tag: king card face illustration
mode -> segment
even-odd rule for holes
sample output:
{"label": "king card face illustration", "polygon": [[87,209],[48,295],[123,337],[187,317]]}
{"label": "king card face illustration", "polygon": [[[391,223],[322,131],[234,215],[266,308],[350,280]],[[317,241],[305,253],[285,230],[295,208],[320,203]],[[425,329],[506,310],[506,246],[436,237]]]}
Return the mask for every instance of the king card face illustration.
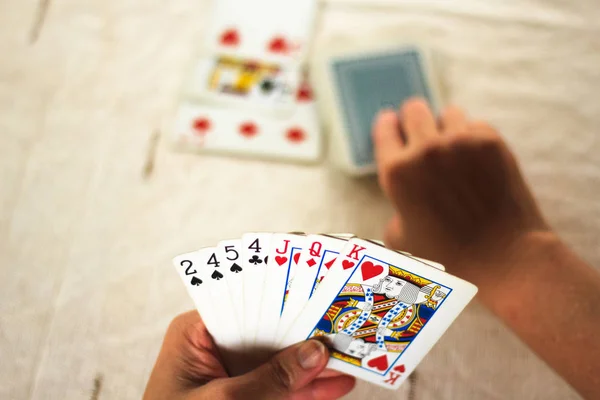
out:
{"label": "king card face illustration", "polygon": [[309,336],[321,339],[330,347],[331,355],[329,367],[360,376],[379,385],[392,389],[397,388],[476,293],[476,287],[441,271],[431,268],[400,254],[393,254],[387,250],[365,245],[356,267],[324,312]]}
{"label": "king card face illustration", "polygon": [[317,326],[314,334],[318,336],[326,336],[332,344],[334,357],[359,365],[373,352],[389,352],[400,355],[417,335],[452,289],[391,266],[383,266],[366,260],[342,289]]}

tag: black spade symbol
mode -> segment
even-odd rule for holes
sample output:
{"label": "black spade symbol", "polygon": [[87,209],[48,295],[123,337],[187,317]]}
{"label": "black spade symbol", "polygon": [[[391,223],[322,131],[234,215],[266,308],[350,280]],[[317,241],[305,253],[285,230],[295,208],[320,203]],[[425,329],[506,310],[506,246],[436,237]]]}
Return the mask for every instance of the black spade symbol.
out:
{"label": "black spade symbol", "polygon": [[193,277],[191,280],[191,284],[195,286],[199,286],[203,283],[202,280],[196,277]]}
{"label": "black spade symbol", "polygon": [[230,270],[231,272],[238,273],[242,271],[242,268],[236,263],[235,263],[231,266]]}
{"label": "black spade symbol", "polygon": [[268,256],[266,256],[264,261],[266,265],[268,262]]}
{"label": "black spade symbol", "polygon": [[212,279],[221,280],[219,279],[223,278],[223,276],[220,272],[215,270],[212,274],[212,276],[211,274]]}
{"label": "black spade symbol", "polygon": [[275,86],[273,81],[269,80],[265,80],[260,84],[261,90],[265,93],[269,93],[273,90]]}

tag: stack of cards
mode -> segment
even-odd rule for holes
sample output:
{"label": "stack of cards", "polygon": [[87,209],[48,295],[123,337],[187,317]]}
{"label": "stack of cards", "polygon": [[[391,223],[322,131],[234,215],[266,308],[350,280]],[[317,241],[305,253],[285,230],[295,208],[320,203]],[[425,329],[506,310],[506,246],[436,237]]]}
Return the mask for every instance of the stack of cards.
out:
{"label": "stack of cards", "polygon": [[[442,265],[385,248],[382,244],[346,235],[326,235],[289,233],[246,233],[239,239],[221,241],[215,246],[175,257],[174,264],[222,355],[249,353],[257,349],[265,352],[278,350],[312,337],[323,341],[330,349],[329,367],[390,389],[398,388],[478,291],[475,286],[445,272]],[[225,357],[226,366],[233,375],[240,357]]]}
{"label": "stack of cards", "polygon": [[330,148],[335,149],[330,155],[333,164],[346,172],[357,175],[374,173],[376,169],[371,131],[374,118],[379,111],[386,108],[397,110],[404,101],[412,97],[420,97],[426,99],[435,112],[440,104],[439,84],[436,78],[434,63],[435,53],[421,45],[414,44],[402,45],[392,42],[387,44],[382,44],[383,40],[364,42],[351,41],[341,42],[335,41],[322,46],[319,50],[311,70],[318,97],[321,114],[325,119],[324,124],[328,127]]}
{"label": "stack of cards", "polygon": [[320,128],[311,88],[308,82],[305,64],[311,30],[315,14],[316,0],[221,0],[213,2],[214,10],[209,19],[212,24],[201,50],[185,83],[175,122],[174,132],[177,144],[192,150],[308,162],[318,161],[321,151]]}

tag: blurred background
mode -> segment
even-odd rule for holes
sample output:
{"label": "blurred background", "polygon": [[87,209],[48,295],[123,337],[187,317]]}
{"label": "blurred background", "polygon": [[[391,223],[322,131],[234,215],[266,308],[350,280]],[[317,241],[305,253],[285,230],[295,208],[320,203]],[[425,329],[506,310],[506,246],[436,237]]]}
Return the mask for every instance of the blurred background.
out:
{"label": "blurred background", "polygon": [[[305,166],[172,152],[167,133],[186,69],[209,21],[210,0],[0,0],[0,360],[0,399],[140,399],[167,325],[176,314],[194,307],[170,263],[172,256],[250,231],[350,232],[379,240],[391,210],[373,178],[349,178],[324,164]],[[317,43],[335,35],[357,35],[364,38],[374,31],[422,39],[442,53],[447,99],[497,126],[514,149],[547,217],[557,231],[586,261],[600,266],[600,32],[600,7],[596,0],[321,0],[314,39]],[[382,396],[398,399],[578,399],[577,395],[480,304],[472,303],[420,365],[410,382],[395,393],[360,383],[348,399]]]}

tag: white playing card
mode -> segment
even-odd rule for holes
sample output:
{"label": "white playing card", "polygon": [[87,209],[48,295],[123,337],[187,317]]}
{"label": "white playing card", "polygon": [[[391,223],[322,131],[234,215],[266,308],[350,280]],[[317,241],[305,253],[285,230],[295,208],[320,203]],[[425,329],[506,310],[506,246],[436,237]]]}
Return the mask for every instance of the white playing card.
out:
{"label": "white playing card", "polygon": [[289,118],[274,118],[246,109],[221,108],[214,106],[197,104],[192,102],[183,102],[179,108],[175,123],[174,131],[176,138],[176,143],[186,149],[204,152],[212,152],[280,159],[292,161],[315,162],[320,158],[322,145],[320,135],[320,128],[311,90],[307,83],[303,81],[295,96],[294,111]]}
{"label": "white playing card", "polygon": [[232,0],[219,0],[215,5],[212,22],[207,39],[207,47],[215,51],[233,53],[242,52],[256,56],[272,55],[283,58],[290,58],[301,61],[307,54],[308,43],[313,26],[316,8],[316,0],[256,0],[252,1]]}
{"label": "white playing card", "polygon": [[478,291],[474,285],[401,254],[361,239],[351,239],[330,271],[326,279],[289,330],[283,342],[283,347],[313,336],[319,337],[331,347],[331,356],[328,367],[353,375],[390,389],[396,389],[407,377]]}
{"label": "white playing card", "polygon": [[265,282],[261,304],[261,311],[255,344],[260,347],[274,346],[275,339],[281,314],[284,308],[289,290],[295,280],[295,273],[301,252],[305,244],[306,236],[295,234],[282,234],[278,233],[272,235],[271,242],[271,247],[266,272]]}
{"label": "white playing card", "polygon": [[217,256],[222,264],[224,273],[226,276],[226,280],[228,291],[233,307],[233,312],[239,328],[242,344],[245,344],[247,338],[242,334],[245,332],[244,327],[243,287],[242,264],[242,243],[241,239],[234,239],[232,240],[225,240],[218,243],[217,248]]}
{"label": "white playing card", "polygon": [[233,314],[233,308],[223,275],[220,271],[221,267],[215,253],[215,248],[205,248],[195,252],[184,254],[174,258],[173,263],[185,285],[189,295],[193,300],[209,332],[213,337],[218,346],[227,351],[234,350],[240,346],[241,340],[239,329],[235,318],[230,318]]}
{"label": "white playing card", "polygon": [[331,236],[323,235],[308,235],[305,240],[306,245],[300,256],[294,280],[294,285],[292,286],[277,328],[276,341],[278,343],[282,340],[293,322],[294,322],[315,290],[335,261],[341,251],[346,244],[347,240]]}
{"label": "white playing card", "polygon": [[245,343],[254,344],[258,328],[260,313],[260,309],[264,287],[266,273],[272,233],[247,233],[242,236],[242,272],[244,291],[243,290],[244,306],[244,331]]}

